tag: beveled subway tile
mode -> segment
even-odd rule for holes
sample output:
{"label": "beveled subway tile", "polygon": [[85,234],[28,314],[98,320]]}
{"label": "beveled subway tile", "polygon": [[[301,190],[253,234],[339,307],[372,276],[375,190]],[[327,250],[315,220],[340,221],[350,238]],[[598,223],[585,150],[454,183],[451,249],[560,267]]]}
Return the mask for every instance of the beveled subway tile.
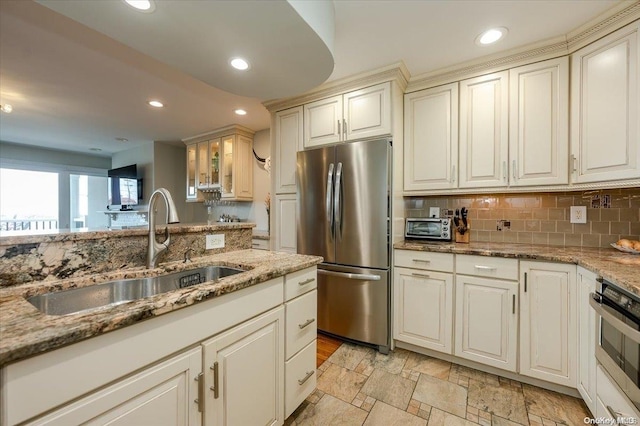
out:
{"label": "beveled subway tile", "polygon": [[636,221],[638,222],[631,222],[630,225],[630,233],[633,234],[640,234],[640,221]]}
{"label": "beveled subway tile", "polygon": [[490,241],[493,242],[504,242],[504,233],[501,231],[490,231]]}
{"label": "beveled subway tile", "polygon": [[610,223],[608,222],[592,222],[591,225],[591,230],[592,234],[609,234],[610,232]]}
{"label": "beveled subway tile", "polygon": [[611,228],[610,226],[611,232],[610,230],[611,234],[629,234],[630,232],[630,222],[611,222]]}
{"label": "beveled subway tile", "polygon": [[556,222],[556,231],[560,233],[573,233],[573,228],[574,224],[571,224],[570,221],[560,220]]}
{"label": "beveled subway tile", "polygon": [[477,218],[480,219],[490,219],[491,215],[491,211],[488,209],[475,209],[477,212]]}
{"label": "beveled subway tile", "polygon": [[493,209],[491,210],[490,211],[490,218],[493,219],[506,219],[509,212],[503,209]]}
{"label": "beveled subway tile", "polygon": [[623,221],[636,222],[640,221],[640,209],[636,208],[621,208],[620,211],[620,221]]}
{"label": "beveled subway tile", "polygon": [[565,245],[568,246],[573,246],[580,247],[582,243],[582,235],[580,234],[571,234],[567,233],[566,235],[565,233]]}
{"label": "beveled subway tile", "polygon": [[616,235],[601,235],[600,238],[600,246],[603,247],[607,247],[611,245],[609,244],[615,243],[620,239],[620,235],[614,234]]}
{"label": "beveled subway tile", "polygon": [[515,217],[519,219],[530,219],[534,216],[531,209],[520,209],[513,211],[509,212],[510,217]]}
{"label": "beveled subway tile", "polygon": [[532,243],[535,244],[548,244],[548,233],[533,233],[532,236]]}
{"label": "beveled subway tile", "polygon": [[508,231],[503,231],[504,235],[504,242],[507,243],[517,243],[518,241],[517,234],[519,233],[511,231],[507,230]]}
{"label": "beveled subway tile", "polygon": [[564,241],[564,235],[566,234],[560,233],[549,233],[548,238],[548,244],[556,246],[564,246],[565,242]]}
{"label": "beveled subway tile", "polygon": [[544,208],[540,208],[538,209],[533,209],[532,212],[532,218],[534,219],[547,220],[549,219],[549,209]]}
{"label": "beveled subway tile", "polygon": [[524,223],[524,230],[528,232],[539,232],[540,230],[541,225],[540,220],[525,220]]}
{"label": "beveled subway tile", "polygon": [[549,220],[565,220],[565,209],[563,208],[550,208],[549,211]]}
{"label": "beveled subway tile", "polygon": [[591,232],[591,224],[588,220],[588,222],[583,224],[581,223],[577,223],[573,224],[574,226],[574,233],[581,234],[590,234]]}
{"label": "beveled subway tile", "polygon": [[541,197],[541,207],[545,207],[552,208],[557,207],[557,198],[555,194],[543,194]]}
{"label": "beveled subway tile", "polygon": [[515,220],[511,220],[511,225],[510,230],[515,232],[520,231],[525,231],[525,221],[523,220],[517,219]]}
{"label": "beveled subway tile", "polygon": [[574,197],[571,195],[558,195],[557,200],[557,207],[568,207],[574,205],[575,205]]}
{"label": "beveled subway tile", "polygon": [[477,241],[484,242],[488,242],[490,241],[491,233],[493,231],[476,231],[472,230],[471,238],[474,239],[474,233],[475,235],[475,240]]}
{"label": "beveled subway tile", "polygon": [[544,220],[543,219],[540,223],[540,231],[543,232],[555,232],[556,230],[556,221]]}
{"label": "beveled subway tile", "polygon": [[523,243],[528,244],[532,243],[532,233],[530,232],[518,232],[518,243]]}
{"label": "beveled subway tile", "polygon": [[588,208],[587,210],[587,214],[588,220],[593,221],[600,221],[601,213],[602,209],[603,211],[605,209],[595,208]]}
{"label": "beveled subway tile", "polygon": [[616,208],[607,208],[605,209],[601,209],[600,216],[600,220],[603,221],[619,221],[620,219],[620,209]]}
{"label": "beveled subway tile", "polygon": [[600,235],[598,234],[583,234],[582,237],[582,246],[585,247],[599,247],[600,245]]}
{"label": "beveled subway tile", "polygon": [[628,194],[612,194],[611,197],[611,207],[614,208],[629,208],[630,206],[630,195]]}

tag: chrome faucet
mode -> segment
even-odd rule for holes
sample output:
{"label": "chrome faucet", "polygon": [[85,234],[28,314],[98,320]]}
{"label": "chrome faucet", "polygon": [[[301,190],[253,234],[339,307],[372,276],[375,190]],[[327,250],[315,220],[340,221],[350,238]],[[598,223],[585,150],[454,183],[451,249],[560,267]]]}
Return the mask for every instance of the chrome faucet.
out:
{"label": "chrome faucet", "polygon": [[167,212],[167,216],[166,220],[167,224],[180,222],[179,220],[174,202],[168,190],[164,188],[158,188],[151,196],[149,202],[149,233],[147,259],[147,267],[151,269],[155,267],[159,256],[167,249],[170,243],[170,237],[168,227],[165,227],[165,241],[161,243],[156,242],[155,229],[156,216],[155,203],[160,196],[164,199]]}

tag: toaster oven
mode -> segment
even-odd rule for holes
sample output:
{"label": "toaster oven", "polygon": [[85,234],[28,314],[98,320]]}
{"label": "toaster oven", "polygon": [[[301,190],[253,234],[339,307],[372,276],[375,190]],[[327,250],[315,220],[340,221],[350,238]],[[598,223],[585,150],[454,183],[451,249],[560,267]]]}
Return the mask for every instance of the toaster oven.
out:
{"label": "toaster oven", "polygon": [[452,241],[452,223],[450,218],[406,218],[405,237],[407,239],[430,240],[447,241]]}

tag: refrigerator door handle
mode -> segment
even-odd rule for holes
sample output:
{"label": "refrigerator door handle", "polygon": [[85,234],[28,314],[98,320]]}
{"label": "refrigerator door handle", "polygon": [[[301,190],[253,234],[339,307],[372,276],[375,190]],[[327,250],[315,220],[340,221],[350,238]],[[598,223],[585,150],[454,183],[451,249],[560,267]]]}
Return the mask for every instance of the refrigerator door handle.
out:
{"label": "refrigerator door handle", "polygon": [[323,275],[327,275],[341,277],[356,280],[377,281],[381,280],[381,275],[349,273],[333,271],[321,269],[317,269],[317,273]]}
{"label": "refrigerator door handle", "polygon": [[329,223],[330,231],[331,238],[333,239],[334,233],[334,216],[332,211],[333,185],[334,163],[330,163],[327,175],[326,192],[326,198],[325,202],[326,204],[326,208],[327,222]]}
{"label": "refrigerator door handle", "polygon": [[341,193],[342,168],[342,164],[343,163],[339,162],[336,169],[335,181],[334,194],[334,214],[335,234],[337,238],[339,231],[341,234]]}

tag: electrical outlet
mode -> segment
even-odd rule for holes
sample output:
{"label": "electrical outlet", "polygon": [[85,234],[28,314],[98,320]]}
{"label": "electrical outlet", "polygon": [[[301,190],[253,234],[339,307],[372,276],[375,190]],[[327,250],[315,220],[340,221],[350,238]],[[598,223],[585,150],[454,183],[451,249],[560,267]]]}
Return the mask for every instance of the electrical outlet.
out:
{"label": "electrical outlet", "polygon": [[224,234],[208,234],[210,235],[206,235],[206,249],[224,248],[225,244],[224,238]]}
{"label": "electrical outlet", "polygon": [[571,206],[570,209],[570,223],[581,223],[583,224],[587,222],[587,211],[586,206]]}
{"label": "electrical outlet", "polygon": [[440,217],[440,208],[438,207],[430,207],[429,210],[429,217],[432,218],[436,218]]}

